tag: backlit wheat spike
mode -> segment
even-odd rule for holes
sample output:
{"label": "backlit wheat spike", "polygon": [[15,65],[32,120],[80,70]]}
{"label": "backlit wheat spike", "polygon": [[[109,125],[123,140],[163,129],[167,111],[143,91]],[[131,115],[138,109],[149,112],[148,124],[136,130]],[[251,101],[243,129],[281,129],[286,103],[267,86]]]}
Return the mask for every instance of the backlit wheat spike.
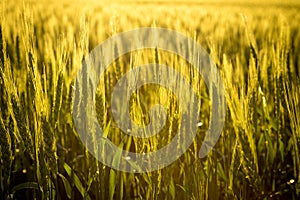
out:
{"label": "backlit wheat spike", "polygon": [[16,125],[18,129],[21,141],[24,146],[23,147],[27,149],[30,155],[33,157],[33,140],[31,135],[26,125],[27,125],[25,114],[21,111],[23,111],[23,109],[17,100],[16,96],[14,95],[11,96],[11,100],[13,111],[14,117],[16,121]]}
{"label": "backlit wheat spike", "polygon": [[[76,112],[77,116],[78,115],[80,107],[80,93],[79,86],[80,88],[79,83],[80,85],[78,78],[75,82],[75,88],[71,88],[75,90],[73,96],[74,94],[73,100],[74,98],[73,105],[73,112]],[[71,90],[70,93],[72,92]]]}
{"label": "backlit wheat spike", "polygon": [[[7,107],[8,107],[7,103],[7,99],[8,97],[4,87],[0,87],[0,96],[2,97],[0,101],[0,113],[1,111],[0,117],[2,117],[4,119],[8,118],[7,117]],[[4,74],[2,67],[0,69],[0,85],[2,86],[6,85],[4,83],[5,79],[4,81],[4,76],[3,72]]]}
{"label": "backlit wheat spike", "polygon": [[16,137],[15,132],[14,122],[11,116],[10,116],[8,120],[7,130],[10,136],[11,146],[12,153],[15,154],[15,152],[17,148],[17,141]]}
{"label": "backlit wheat spike", "polygon": [[104,103],[102,95],[100,93],[96,92],[96,96],[95,101],[96,108],[98,120],[99,121],[101,126],[103,127],[104,123],[103,119],[104,117]]}
{"label": "backlit wheat spike", "polygon": [[[160,63],[161,65],[160,61],[159,54],[157,46],[154,50],[154,56],[153,54],[154,60],[154,64],[155,62],[156,66],[159,66]],[[158,68],[155,68],[155,71],[153,73],[155,77],[158,75],[156,74],[158,74],[156,70]],[[157,76],[158,80],[160,80],[160,77],[158,77]],[[157,91],[158,93],[158,90]]]}
{"label": "backlit wheat spike", "polygon": [[20,38],[18,34],[16,37],[16,48],[15,46],[16,50],[16,57],[17,69],[21,69],[22,67],[21,55],[20,50]]}
{"label": "backlit wheat spike", "polygon": [[27,71],[27,85],[26,89],[28,90],[27,93],[27,94],[29,98],[29,102],[31,102],[35,99],[36,91],[36,86],[34,80],[35,80],[34,73],[34,60],[33,56],[31,52],[29,52],[28,55],[28,59],[29,61]]}
{"label": "backlit wheat spike", "polygon": [[54,103],[52,107],[53,124],[56,124],[59,120],[59,115],[61,107],[63,95],[63,90],[62,92],[64,85],[64,79],[63,74],[61,71],[58,76],[56,87],[55,94]]}
{"label": "backlit wheat spike", "polygon": [[3,99],[1,97],[0,104],[0,110],[3,117],[5,120],[7,113],[5,112],[7,105],[7,94],[5,90],[5,87],[2,87],[6,84],[4,79],[5,69],[8,64],[7,62],[6,53],[6,46],[5,39],[2,32],[2,24],[0,24],[0,71],[1,69],[0,74],[0,94]]}
{"label": "backlit wheat spike", "polygon": [[[81,95],[82,106],[86,107],[84,106],[86,106],[88,102],[86,101],[88,101],[87,96],[88,98],[88,90],[89,92],[88,85],[88,68],[87,64],[83,59],[82,72],[82,80],[81,78],[80,82],[82,85],[81,93],[82,97]],[[75,88],[78,89],[79,91],[79,88]],[[85,109],[84,107],[83,109]]]}
{"label": "backlit wheat spike", "polygon": [[0,23],[0,60],[1,64],[0,67],[3,67],[4,65],[4,56],[5,48],[5,44],[2,32],[2,26]]}
{"label": "backlit wheat spike", "polygon": [[[74,85],[74,81],[73,81],[71,82],[70,82],[68,90],[65,92],[67,93],[66,96],[65,105],[62,105],[62,107],[66,106],[67,110],[71,111],[72,109],[73,97],[75,92],[74,91],[75,87]],[[66,86],[68,85],[66,82]]]}
{"label": "backlit wheat spike", "polygon": [[[119,59],[115,60],[113,65],[114,67],[115,76],[116,80],[119,80],[122,73],[121,64],[120,65],[121,59],[122,58],[117,58]],[[119,51],[117,43],[115,43],[113,48],[114,54],[114,56],[119,55]]]}

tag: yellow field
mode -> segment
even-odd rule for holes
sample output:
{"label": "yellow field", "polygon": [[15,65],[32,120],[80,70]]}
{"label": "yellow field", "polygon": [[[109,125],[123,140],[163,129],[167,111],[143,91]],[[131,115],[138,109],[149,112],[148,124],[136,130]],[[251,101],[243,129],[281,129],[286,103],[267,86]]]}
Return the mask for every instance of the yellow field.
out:
{"label": "yellow field", "polygon": [[[300,199],[300,32],[300,2],[296,1],[206,1],[123,1],[69,0],[55,1],[3,0],[0,5],[0,199],[198,199]],[[85,82],[84,64],[90,52],[105,41],[125,31],[133,30],[142,27],[172,29],[196,41],[207,53],[220,73],[226,97],[226,114],[225,123],[220,136],[210,152],[203,158],[199,158],[199,152],[210,124],[214,107],[207,87],[194,66],[181,57],[159,48],[141,49],[127,53],[114,61],[100,77],[99,85],[93,89],[91,82]],[[200,103],[198,115],[186,123],[185,129],[181,129],[181,122],[186,104],[180,105],[180,96],[168,89],[157,84],[144,85],[132,93],[127,103],[121,98],[115,101],[117,107],[124,108],[128,102],[130,119],[139,126],[147,126],[151,121],[151,105],[160,104],[166,109],[166,123],[159,133],[148,138],[139,138],[126,133],[114,119],[113,91],[119,80],[129,72],[149,63],[164,64],[180,73],[191,86]],[[120,150],[145,154],[159,150],[171,142],[178,130],[183,130],[183,136],[190,134],[188,127],[197,125],[196,137],[180,157],[166,167],[155,170],[144,171],[130,156],[125,157],[118,151],[102,155],[101,145],[95,144],[99,135],[92,135],[93,152],[86,148],[88,142],[82,140],[77,124],[81,124],[85,132],[95,133],[94,127],[81,123],[88,119],[98,123],[105,132],[100,137],[107,139]],[[115,165],[121,165],[122,158],[135,171],[125,172],[104,164],[93,156],[101,155]],[[183,89],[180,80],[168,76],[161,78],[178,85],[176,91],[188,101],[187,89]],[[163,45],[173,45],[180,49],[180,44],[168,37]],[[160,158],[162,162],[175,154],[175,150],[165,154],[166,158]],[[142,42],[140,38],[133,38],[126,45]],[[125,47],[116,45],[113,49],[115,55]],[[146,73],[145,78],[154,79],[157,74]],[[80,108],[85,114],[83,118],[77,118]],[[96,119],[90,114],[95,107]],[[152,119],[159,121],[160,113]],[[127,122],[128,116],[122,118],[121,122]],[[183,51],[192,54],[194,49]],[[93,96],[89,105],[89,95]],[[81,71],[82,81],[78,75]]]}

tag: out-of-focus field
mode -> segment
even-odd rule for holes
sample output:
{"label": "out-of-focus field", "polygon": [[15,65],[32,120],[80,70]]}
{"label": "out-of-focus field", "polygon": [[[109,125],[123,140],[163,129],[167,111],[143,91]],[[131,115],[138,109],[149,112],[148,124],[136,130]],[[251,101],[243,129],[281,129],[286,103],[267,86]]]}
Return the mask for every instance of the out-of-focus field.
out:
{"label": "out-of-focus field", "polygon": [[[57,1],[9,1],[3,0],[0,5],[0,199],[198,199],[300,199],[300,30],[300,2],[296,1],[210,1],[102,1],[67,0]],[[112,64],[103,76],[102,84],[106,87],[99,87],[95,102],[98,114],[98,120],[107,133],[110,140],[119,145],[122,133],[115,124],[109,110],[111,91],[118,79],[132,67],[155,61],[169,65],[183,73],[194,87],[202,102],[199,131],[192,145],[177,161],[165,168],[152,172],[136,174],[119,172],[100,163],[89,153],[80,140],[72,119],[72,98],[74,94],[76,75],[81,66],[82,59],[94,48],[106,39],[116,34],[140,27],[163,27],[178,31],[196,40],[208,52],[220,71],[224,83],[227,103],[225,124],[222,134],[213,150],[204,159],[199,159],[198,154],[205,132],[208,127],[211,107],[209,97],[201,79],[197,76],[190,77],[192,69],[184,62],[156,49],[136,51]],[[151,103],[163,102],[168,111],[168,123],[159,135],[149,140],[129,137],[125,140],[124,149],[140,152],[158,149],[169,142],[178,126],[180,118],[177,114],[178,105],[174,95],[161,87],[151,85],[143,87],[131,99],[131,117],[138,123],[147,124],[147,112]]]}

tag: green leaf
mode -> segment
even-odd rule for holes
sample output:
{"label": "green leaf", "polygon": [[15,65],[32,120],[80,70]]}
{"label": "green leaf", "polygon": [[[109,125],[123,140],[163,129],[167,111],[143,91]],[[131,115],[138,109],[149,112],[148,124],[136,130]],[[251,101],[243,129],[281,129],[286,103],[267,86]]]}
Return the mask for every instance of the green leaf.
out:
{"label": "green leaf", "polygon": [[118,147],[118,148],[114,156],[113,157],[112,165],[115,166],[119,166],[121,161],[121,158],[123,150],[123,145],[125,144],[121,143]]}
{"label": "green leaf", "polygon": [[265,132],[265,135],[268,146],[268,154],[270,157],[270,162],[273,163],[275,156],[274,148],[272,142],[272,141],[268,132]]}
{"label": "green leaf", "polygon": [[69,182],[62,174],[58,173],[58,174],[61,178],[63,182],[67,196],[70,200],[71,198],[71,194],[72,190]]}
{"label": "green leaf", "polygon": [[63,164],[64,168],[70,177],[73,178],[73,182],[78,190],[82,196],[83,197],[86,199],[90,200],[91,199],[89,195],[87,195],[87,191],[86,191],[77,175],[74,173],[70,166],[66,163]]}
{"label": "green leaf", "polygon": [[218,175],[225,181],[227,181],[227,179],[224,172],[223,168],[220,162],[218,162],[217,167],[218,171]]}
{"label": "green leaf", "polygon": [[104,130],[103,135],[104,139],[105,137],[106,139],[109,132],[111,123],[111,120],[110,120]]}
{"label": "green leaf", "polygon": [[112,169],[110,170],[109,183],[109,199],[112,200],[113,198],[116,185],[116,172]]}
{"label": "green leaf", "polygon": [[185,192],[187,192],[185,188],[182,186],[178,184],[175,185],[177,186],[183,190]]}
{"label": "green leaf", "polygon": [[279,140],[279,149],[281,157],[281,161],[284,162],[284,150],[285,152],[284,146],[284,142],[283,144],[282,140]]}
{"label": "green leaf", "polygon": [[13,195],[16,191],[24,189],[34,189],[40,191],[39,188],[39,186],[37,182],[24,182],[26,183],[22,183],[18,185],[17,185],[14,187],[13,188],[10,193]]}
{"label": "green leaf", "polygon": [[174,198],[175,200],[175,188],[173,179],[172,176],[170,181],[169,188],[169,192],[173,200]]}
{"label": "green leaf", "polygon": [[257,145],[258,153],[261,153],[263,149],[264,145],[265,139],[263,135],[264,134],[261,134]]}

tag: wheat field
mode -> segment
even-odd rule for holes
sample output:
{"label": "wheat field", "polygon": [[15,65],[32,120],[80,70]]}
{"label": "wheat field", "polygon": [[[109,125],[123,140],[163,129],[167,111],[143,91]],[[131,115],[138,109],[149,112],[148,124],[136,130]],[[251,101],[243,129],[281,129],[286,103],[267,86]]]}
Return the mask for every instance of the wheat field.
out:
{"label": "wheat field", "polygon": [[[221,1],[128,1],[64,0],[60,1],[2,0],[0,4],[0,191],[0,199],[195,199],[300,199],[300,5],[298,1]],[[81,140],[74,124],[73,113],[77,108],[83,97],[77,94],[76,76],[86,55],[105,40],[122,32],[142,27],[162,27],[177,31],[193,39],[205,49],[219,70],[224,86],[226,102],[226,119],[221,135],[213,149],[203,158],[199,158],[198,153],[209,125],[212,107],[210,96],[203,80],[185,60],[160,49],[149,49],[137,50],[122,56],[113,62],[102,75],[95,96],[97,120],[109,140],[121,148],[130,151],[145,153],[157,150],[168,144],[180,126],[180,107],[176,95],[162,86],[150,84],[141,87],[129,97],[130,116],[135,123],[142,125],[149,123],[149,112],[151,105],[159,103],[167,109],[167,123],[158,134],[148,139],[142,139],[124,134],[113,119],[111,100],[112,91],[119,79],[131,69],[149,63],[167,64],[178,71],[190,83],[201,102],[201,112],[195,119],[199,124],[196,137],[181,157],[165,168],[143,173],[129,173],[116,170],[98,161],[88,150]],[[125,102],[118,101],[121,107]]]}

